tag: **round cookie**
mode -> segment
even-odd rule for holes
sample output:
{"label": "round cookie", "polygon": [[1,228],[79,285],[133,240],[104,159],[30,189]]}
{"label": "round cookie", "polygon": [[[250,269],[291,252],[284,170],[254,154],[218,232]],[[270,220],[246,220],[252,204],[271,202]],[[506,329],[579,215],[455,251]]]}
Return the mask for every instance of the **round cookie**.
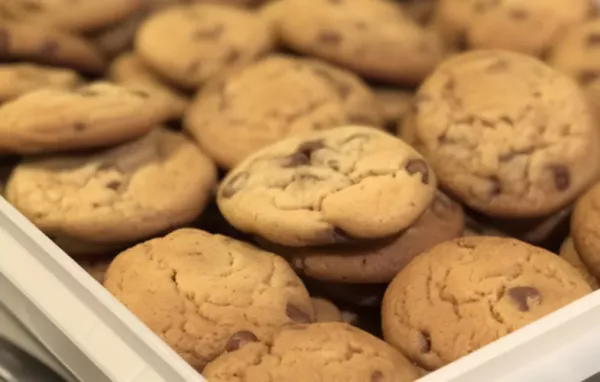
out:
{"label": "round cookie", "polygon": [[300,280],[282,258],[230,238],[193,229],[180,229],[162,238],[154,239],[138,245],[118,255],[108,269],[104,284],[109,291],[198,371],[224,351],[234,349],[245,338],[267,341],[282,327],[296,323],[310,323],[313,315],[310,297]]}
{"label": "round cookie", "polygon": [[359,382],[368,381],[383,381],[408,382],[417,380],[420,376],[418,370],[406,360],[404,356],[379,339],[361,330],[343,323],[318,323],[279,332],[270,345],[248,341],[242,346],[221,356],[207,366],[203,375],[212,382],[257,382],[261,381],[280,382],[329,381]]}
{"label": "round cookie", "polygon": [[559,255],[561,257],[577,270],[580,274],[588,283],[593,290],[597,290],[599,286],[597,279],[591,274],[588,268],[581,259],[581,258],[576,249],[572,238],[568,237],[563,243],[560,248]]}
{"label": "round cookie", "polygon": [[311,297],[311,301],[315,318],[314,317],[314,322],[343,322],[341,312],[335,304],[328,300],[318,297]]}
{"label": "round cookie", "polygon": [[5,102],[16,98],[26,93],[34,91],[43,88],[73,89],[77,86],[82,85],[83,80],[79,74],[73,70],[49,67],[34,64],[20,63],[13,64],[0,64],[0,102]]}
{"label": "round cookie", "polygon": [[319,280],[330,282],[360,284],[373,283],[377,284],[389,282],[415,257],[438,244],[461,236],[464,226],[464,218],[461,206],[440,192],[436,192],[436,195],[431,205],[411,226],[398,235],[374,242],[358,242],[334,246],[312,247],[293,249],[282,247],[264,247],[288,259],[298,274]]}
{"label": "round cookie", "polygon": [[571,219],[571,235],[577,252],[590,271],[595,277],[600,279],[600,184],[597,183],[580,198],[576,203]]}
{"label": "round cookie", "polygon": [[254,234],[274,243],[295,247],[340,243],[361,239],[383,238],[398,233],[412,225],[432,201],[436,188],[436,178],[428,165],[417,152],[400,140],[377,129],[358,126],[347,126],[325,131],[316,132],[288,138],[265,148],[248,157],[227,175],[218,188],[217,203],[225,218],[235,227],[242,231]]}
{"label": "round cookie", "polygon": [[598,130],[584,94],[571,79],[537,60],[520,54],[503,51],[474,51],[457,56],[445,62],[422,85],[417,94],[414,133],[415,146],[428,160],[435,172],[442,187],[468,206],[487,215],[506,218],[529,218],[547,216],[567,205],[593,182],[598,172]]}
{"label": "round cookie", "polygon": [[279,12],[279,27],[284,44],[301,53],[322,58],[347,68],[367,78],[393,84],[417,84],[432,71],[442,56],[442,48],[435,35],[428,32],[404,14],[398,5],[384,0],[286,0],[284,9]]}
{"label": "round cookie", "polygon": [[462,357],[590,293],[590,287],[577,271],[562,259],[550,252],[513,239],[492,237],[471,237],[458,239],[441,244],[418,257],[400,272],[387,289],[382,306],[382,325],[385,340],[402,351],[410,360],[427,370],[434,370]]}
{"label": "round cookie", "polygon": [[336,127],[350,123],[358,123],[376,126],[380,122],[372,93],[356,76],[324,63],[312,60],[302,60],[278,55],[269,57],[254,64],[201,91],[188,110],[184,123],[186,128],[206,152],[223,168],[232,168],[249,155],[262,148],[291,135]]}
{"label": "round cookie", "polygon": [[166,119],[164,108],[156,107],[157,100],[136,87],[119,86],[105,82],[96,82],[74,89],[47,88],[28,93],[12,101],[0,106],[0,147],[10,152],[28,154],[63,151],[106,146],[121,143],[138,137],[147,133]]}
{"label": "round cookie", "polygon": [[259,15],[243,9],[207,4],[171,7],[153,15],[142,25],[136,37],[136,51],[144,61],[166,78],[183,87],[193,89],[226,72],[246,65],[272,49],[274,44],[270,23]]}
{"label": "round cookie", "polygon": [[146,238],[193,221],[201,212],[207,203],[216,179],[216,168],[198,148],[181,134],[163,129],[155,129],[153,132],[137,140],[108,150],[95,153],[35,159],[24,162],[15,167],[7,185],[6,198],[40,229],[49,235],[108,245],[121,244]]}
{"label": "round cookie", "polygon": [[47,27],[4,21],[0,21],[0,61],[29,61],[37,63],[72,68],[77,70],[95,74],[103,72],[105,65],[105,60],[98,50],[89,42],[81,37]]}
{"label": "round cookie", "polygon": [[395,132],[397,128],[402,122],[405,117],[411,112],[414,106],[414,93],[410,91],[406,90],[390,88],[374,88],[373,92],[377,106],[382,117],[387,130],[390,132]]}

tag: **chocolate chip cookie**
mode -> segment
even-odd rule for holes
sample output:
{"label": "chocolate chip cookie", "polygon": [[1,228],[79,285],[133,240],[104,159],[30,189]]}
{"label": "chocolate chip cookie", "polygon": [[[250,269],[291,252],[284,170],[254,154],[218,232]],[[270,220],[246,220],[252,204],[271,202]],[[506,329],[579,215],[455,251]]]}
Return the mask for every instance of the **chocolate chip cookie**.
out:
{"label": "chocolate chip cookie", "polygon": [[414,138],[416,147],[428,160],[439,179],[441,186],[470,207],[491,216],[507,218],[527,218],[547,216],[567,205],[593,182],[598,172],[598,130],[593,119],[593,115],[582,91],[571,79],[534,58],[505,51],[475,51],[456,56],[442,64],[420,88],[416,97],[416,109]]}
{"label": "chocolate chip cookie", "polygon": [[197,5],[176,6],[156,13],[143,23],[136,37],[136,51],[144,61],[166,78],[183,87],[194,89],[225,72],[248,64],[273,48],[274,42],[270,24],[267,20],[252,12],[238,8],[208,4],[195,4]]}
{"label": "chocolate chip cookie", "polygon": [[233,167],[253,152],[289,136],[312,131],[328,129],[351,123],[377,126],[380,121],[373,95],[363,82],[352,74],[322,62],[275,55],[251,65],[216,85],[210,86],[200,92],[186,114],[184,126],[220,166],[227,169]]}
{"label": "chocolate chip cookie", "polygon": [[577,271],[564,260],[550,252],[514,239],[490,237],[470,237],[458,239],[441,244],[418,257],[402,270],[389,286],[384,297],[382,309],[382,323],[385,340],[403,352],[410,360],[427,370],[435,370],[580,298],[591,292],[590,287]]}
{"label": "chocolate chip cookie", "polygon": [[47,88],[28,93],[12,101],[0,106],[0,147],[10,152],[27,154],[76,150],[118,144],[145,134],[167,119],[164,109],[155,107],[155,99],[145,92],[135,87],[119,86],[105,82],[96,82],[74,89]]}
{"label": "chocolate chip cookie", "polygon": [[354,382],[363,381],[382,381],[408,382],[418,380],[420,373],[401,354],[379,339],[361,330],[342,323],[319,323],[282,331],[277,334],[270,345],[249,341],[237,349],[221,356],[207,366],[203,375],[212,382],[257,382],[262,381],[281,382],[336,381]]}
{"label": "chocolate chip cookie", "polygon": [[83,80],[79,74],[75,71],[68,69],[57,68],[33,64],[21,63],[23,64],[16,63],[14,64],[0,64],[0,102],[5,102],[18,97],[26,93],[45,88],[72,89],[82,84]]}
{"label": "chocolate chip cookie", "polygon": [[268,341],[281,327],[298,323],[311,323],[313,315],[311,300],[301,281],[282,258],[227,237],[192,229],[180,229],[162,238],[154,239],[138,245],[118,255],[108,269],[104,284],[109,291],[198,371],[224,351],[234,351],[246,341]]}
{"label": "chocolate chip cookie", "polygon": [[586,264],[582,261],[580,256],[575,247],[573,239],[569,236],[563,243],[560,249],[559,255],[579,272],[581,275],[588,283],[593,290],[599,289],[599,285],[597,280],[590,272]]}
{"label": "chocolate chip cookie", "polygon": [[383,0],[340,0],[336,1],[324,0],[286,0],[284,9],[280,10],[278,25],[284,45],[301,53],[322,58],[347,68],[365,77],[387,83],[400,84],[417,84],[431,72],[443,55],[441,46],[436,35],[428,32],[403,13],[401,7],[391,2]]}
{"label": "chocolate chip cookie", "polygon": [[225,218],[235,227],[242,231],[254,234],[274,243],[295,247],[340,243],[360,239],[382,238],[396,234],[412,225],[432,201],[436,190],[436,178],[423,158],[413,149],[402,141],[380,130],[357,126],[347,126],[331,130],[310,133],[286,139],[265,148],[250,156],[229,172],[219,187],[217,202]]}
{"label": "chocolate chip cookie", "polygon": [[198,148],[181,134],[157,128],[153,132],[135,141],[104,151],[88,154],[32,159],[17,165],[7,183],[6,198],[32,222],[51,237],[65,237],[88,242],[110,245],[127,243],[145,238],[191,222],[201,213],[209,198],[216,179],[216,168]]}

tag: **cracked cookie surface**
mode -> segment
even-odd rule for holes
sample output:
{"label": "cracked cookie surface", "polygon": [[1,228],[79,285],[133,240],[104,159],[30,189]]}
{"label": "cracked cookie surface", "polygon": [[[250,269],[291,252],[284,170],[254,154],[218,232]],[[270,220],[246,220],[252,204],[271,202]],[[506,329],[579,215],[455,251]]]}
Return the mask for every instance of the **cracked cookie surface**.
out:
{"label": "cracked cookie surface", "polygon": [[224,351],[232,351],[246,340],[267,341],[283,326],[299,323],[310,323],[313,315],[310,298],[301,281],[282,258],[239,241],[223,236],[192,229],[180,229],[166,236],[140,244],[118,255],[108,269],[104,285],[109,291],[198,371]]}
{"label": "cracked cookie surface", "polygon": [[0,106],[0,147],[10,152],[30,154],[84,149],[118,144],[141,136],[149,132],[166,119],[164,109],[155,106],[156,99],[152,97],[148,93],[126,85],[120,86],[104,82],[97,82],[73,89],[42,89],[28,93],[12,101]]}
{"label": "cracked cookie surface", "polygon": [[75,71],[68,69],[57,68],[33,64],[2,64],[0,67],[0,102],[5,102],[18,97],[26,93],[46,87],[65,89],[71,89],[82,84],[84,79]]}
{"label": "cracked cookie surface", "polygon": [[319,323],[283,331],[276,335],[271,344],[249,343],[237,350],[223,355],[207,366],[203,375],[212,382],[257,382],[261,381],[282,382],[329,381],[360,382],[370,381],[375,382],[408,382],[417,380],[421,374],[401,354],[384,342],[361,330],[342,323]]}
{"label": "cracked cookie surface", "polygon": [[278,11],[277,22],[284,44],[295,50],[308,55],[319,57],[347,68],[365,77],[388,83],[416,85],[431,72],[442,56],[442,50],[437,38],[404,14],[398,5],[384,0],[287,0]]}
{"label": "cracked cookie surface", "polygon": [[580,298],[591,292],[590,287],[577,271],[564,260],[550,252],[514,239],[491,237],[470,237],[450,241],[439,245],[418,257],[400,272],[386,290],[382,306],[382,324],[385,340],[403,352],[411,361],[428,370],[435,370]]}
{"label": "cracked cookie surface", "polygon": [[351,123],[356,123],[377,126],[380,122],[373,95],[363,82],[353,74],[316,60],[297,59],[276,54],[258,62],[200,92],[188,110],[185,120],[185,127],[222,168],[232,168],[253,152],[287,137],[316,130],[324,130]]}
{"label": "cracked cookie surface", "polygon": [[150,17],[139,29],[135,42],[136,50],[144,61],[166,78],[183,87],[195,89],[209,80],[233,69],[245,66],[273,48],[274,44],[270,23],[265,19],[250,11],[237,8],[210,4],[197,4],[193,5],[178,6],[161,11]]}
{"label": "cracked cookie surface", "polygon": [[381,238],[398,233],[411,225],[424,211],[433,199],[436,188],[436,178],[428,165],[416,151],[402,141],[380,130],[358,126],[346,126],[330,130],[291,137],[264,148],[247,158],[231,171],[221,183],[217,197],[219,207],[225,218],[235,227],[244,232],[255,234],[274,243],[297,247],[348,242],[354,239]]}
{"label": "cracked cookie surface", "polygon": [[593,290],[597,290],[599,287],[597,279],[591,274],[589,269],[587,265],[582,261],[581,257],[577,251],[573,239],[569,236],[563,243],[560,248],[559,256],[561,257],[576,269],[578,270],[581,275],[588,283]]}
{"label": "cracked cookie surface", "polygon": [[428,160],[439,179],[441,186],[473,209],[496,217],[540,217],[556,211],[570,202],[596,179],[598,171],[598,131],[585,96],[571,79],[537,60],[520,54],[503,51],[476,51],[457,56],[438,67],[418,91],[416,114],[412,133],[416,147]]}
{"label": "cracked cookie surface", "polygon": [[201,212],[207,203],[216,180],[216,170],[213,164],[194,144],[179,133],[157,128],[151,133],[135,141],[101,152],[60,157],[34,159],[21,163],[14,169],[7,185],[6,198],[39,228],[50,236],[64,236],[77,240],[95,242],[101,244],[127,243],[154,235],[193,221]]}

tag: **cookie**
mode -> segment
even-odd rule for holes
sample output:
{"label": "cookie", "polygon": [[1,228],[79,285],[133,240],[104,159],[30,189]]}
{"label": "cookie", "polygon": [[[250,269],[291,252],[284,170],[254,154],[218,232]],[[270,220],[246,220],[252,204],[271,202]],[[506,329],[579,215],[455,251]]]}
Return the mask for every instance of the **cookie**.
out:
{"label": "cookie", "polygon": [[223,81],[208,87],[199,93],[186,114],[184,124],[186,128],[206,152],[224,169],[232,168],[257,150],[290,136],[311,131],[328,129],[351,123],[377,126],[380,122],[373,95],[362,81],[350,73],[321,62],[276,55],[260,61],[228,77]]}
{"label": "cookie", "polygon": [[93,74],[101,73],[105,66],[105,59],[94,46],[83,38],[78,36],[46,27],[5,21],[0,21],[0,61],[28,61],[42,64],[66,67]]}
{"label": "cookie", "polygon": [[319,323],[280,332],[270,345],[249,341],[245,345],[223,355],[208,365],[203,375],[212,382],[257,382],[261,381],[280,382],[331,381],[385,381],[406,382],[418,380],[420,373],[398,352],[382,341],[367,333],[343,323]]}
{"label": "cookie", "polygon": [[470,237],[458,239],[441,244],[418,257],[400,272],[387,289],[382,306],[382,325],[385,340],[403,352],[410,360],[427,370],[434,370],[462,357],[554,311],[591,292],[590,287],[577,271],[562,259],[550,252],[514,239],[491,237]]}
{"label": "cookie", "polygon": [[0,64],[0,102],[5,102],[16,98],[26,93],[45,88],[73,89],[77,86],[82,85],[83,80],[79,74],[73,70],[49,67],[40,65],[23,63],[17,64]]}
{"label": "cookie", "polygon": [[88,260],[84,260],[78,261],[78,264],[92,277],[97,281],[102,284],[105,278],[105,275],[112,260],[111,258],[102,258],[104,259]]}
{"label": "cookie", "polygon": [[107,150],[95,153],[35,159],[23,162],[15,168],[7,185],[6,198],[40,229],[49,235],[108,245],[121,244],[143,239],[191,222],[199,215],[207,203],[216,179],[216,168],[198,148],[181,134],[156,128],[153,132],[135,141]]}
{"label": "cookie", "polygon": [[233,351],[245,338],[267,341],[282,327],[296,323],[310,323],[313,316],[311,300],[301,281],[282,258],[233,239],[193,229],[180,229],[162,238],[154,239],[136,246],[118,255],[107,271],[104,285],[109,291],[198,371],[224,351]]}
{"label": "cookie", "polygon": [[400,140],[379,130],[360,126],[347,126],[331,130],[310,133],[286,139],[265,148],[248,157],[229,173],[218,187],[217,203],[225,218],[239,230],[256,235],[274,243],[294,247],[331,244],[363,239],[382,238],[396,234],[412,225],[432,201],[436,188],[436,178],[428,165],[417,152]]}
{"label": "cookie", "polygon": [[117,84],[135,84],[145,89],[152,94],[157,93],[156,96],[162,98],[161,104],[166,110],[165,112],[169,119],[180,119],[189,105],[189,101],[186,96],[172,87],[162,81],[159,76],[140,60],[138,56],[133,52],[129,52],[121,55],[114,60],[109,68],[108,77]]}
{"label": "cookie", "polygon": [[387,283],[416,256],[438,244],[461,236],[464,226],[464,218],[461,206],[440,192],[436,192],[436,196],[431,204],[419,218],[408,228],[398,235],[374,242],[361,242],[335,246],[311,247],[294,249],[282,247],[264,247],[281,255],[290,261],[295,271],[300,275],[324,281],[355,284],[376,283]]}
{"label": "cookie", "polygon": [[561,257],[577,270],[590,286],[593,290],[597,290],[599,286],[597,279],[591,274],[586,264],[582,261],[580,256],[576,249],[572,238],[568,237],[563,243],[560,248],[559,256]]}
{"label": "cookie", "polygon": [[373,92],[380,114],[384,121],[387,130],[391,132],[395,132],[397,128],[402,122],[405,117],[410,113],[414,106],[414,94],[412,91],[390,88],[375,88]]}
{"label": "cookie", "polygon": [[166,78],[183,87],[193,89],[230,70],[245,66],[273,48],[274,42],[269,22],[255,13],[243,9],[209,4],[198,4],[168,8],[153,15],[142,24],[136,37],[136,51],[145,62]]}
{"label": "cookie", "polygon": [[571,79],[534,58],[505,51],[474,51],[457,56],[445,62],[425,82],[418,91],[414,131],[416,147],[429,161],[442,187],[472,209],[491,216],[506,218],[530,218],[550,215],[570,203],[594,181],[598,172],[598,131],[584,94]]}
{"label": "cookie", "polygon": [[97,82],[73,89],[62,89],[58,88],[42,89],[28,93],[12,101],[0,106],[0,147],[11,152],[27,154],[75,150],[118,144],[138,137],[147,133],[166,119],[164,109],[155,107],[156,101],[149,94],[134,87],[120,86],[104,82]]}
{"label": "cookie", "polygon": [[69,0],[18,0],[16,1],[5,1],[0,4],[0,14],[2,18],[50,28],[75,32],[84,32],[104,27],[116,23],[142,8],[145,0],[79,0],[75,1]]}
{"label": "cookie", "polygon": [[341,311],[330,301],[323,298],[315,297],[311,297],[311,301],[315,318],[314,317],[314,322],[343,322],[342,318]]}
{"label": "cookie", "polygon": [[290,48],[304,54],[322,58],[347,68],[367,78],[387,83],[398,84],[417,84],[432,71],[442,56],[442,49],[436,35],[428,32],[404,14],[398,5],[384,0],[342,0],[338,1],[322,0],[287,0],[279,16],[279,27],[284,44]]}
{"label": "cookie", "polygon": [[539,56],[543,55],[567,29],[581,23],[591,15],[593,7],[593,2],[589,0],[574,0],[566,3],[562,0],[512,1],[505,0],[497,1],[463,0],[440,0],[436,10],[435,23],[440,32],[451,44],[460,48],[481,49],[497,49],[510,50],[530,55]]}
{"label": "cookie", "polygon": [[590,271],[596,278],[600,278],[600,216],[600,184],[596,184],[589,190],[576,202],[571,220],[571,235],[577,252]]}

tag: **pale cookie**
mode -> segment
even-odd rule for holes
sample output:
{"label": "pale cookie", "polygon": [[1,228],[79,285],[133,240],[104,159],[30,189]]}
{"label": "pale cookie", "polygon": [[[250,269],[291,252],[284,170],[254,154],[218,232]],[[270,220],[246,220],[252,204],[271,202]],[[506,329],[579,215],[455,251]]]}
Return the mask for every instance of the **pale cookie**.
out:
{"label": "pale cookie", "polygon": [[79,74],[72,70],[22,63],[24,64],[0,64],[0,102],[5,102],[18,97],[26,93],[45,88],[72,89],[82,84],[83,80]]}
{"label": "pale cookie", "polygon": [[111,263],[112,259],[108,258],[104,258],[102,259],[88,260],[84,260],[78,261],[78,264],[92,277],[97,281],[102,284],[104,281],[106,273]]}
{"label": "pale cookie", "polygon": [[136,54],[132,52],[128,52],[116,58],[111,64],[108,75],[111,80],[120,84],[136,84],[141,87],[146,87],[149,92],[158,93],[156,97],[163,97],[163,101],[162,106],[166,108],[166,113],[170,119],[178,119],[182,117],[189,103],[187,97],[161,80],[155,72],[142,62]]}
{"label": "pale cookie", "polygon": [[507,218],[529,218],[549,215],[570,203],[595,180],[598,172],[598,130],[584,94],[571,79],[537,60],[520,54],[503,51],[476,51],[457,56],[445,62],[425,82],[418,91],[414,133],[416,147],[428,160],[439,179],[441,186],[470,207],[488,215]]}
{"label": "pale cookie", "polygon": [[285,45],[302,53],[322,58],[345,67],[365,77],[380,81],[398,84],[417,84],[432,71],[442,56],[442,48],[435,35],[428,32],[403,13],[399,5],[383,0],[285,0],[285,8],[279,15],[279,28]]}
{"label": "pale cookie", "polygon": [[216,168],[195,145],[179,133],[156,128],[153,132],[135,141],[102,152],[58,157],[35,159],[21,163],[15,168],[7,185],[6,196],[9,201],[37,226],[48,235],[107,245],[128,243],[155,235],[191,222],[200,214],[207,203],[216,179]]}
{"label": "pale cookie", "polygon": [[412,110],[414,106],[414,94],[412,91],[390,88],[375,88],[373,91],[378,109],[386,127],[386,130],[392,132],[396,131],[397,127],[402,123],[404,119]]}
{"label": "pale cookie", "polygon": [[242,231],[254,234],[274,243],[296,247],[339,243],[362,239],[381,238],[396,234],[412,225],[432,201],[436,188],[436,177],[419,154],[402,141],[380,130],[358,126],[347,126],[327,131],[310,133],[286,139],[260,150],[243,161],[227,175],[220,185],[217,200],[221,212],[232,225]]}
{"label": "pale cookie", "polygon": [[392,280],[412,259],[436,245],[445,241],[460,237],[464,227],[464,218],[461,206],[440,192],[436,192],[436,196],[431,204],[419,218],[408,228],[399,234],[382,240],[325,246],[321,247],[309,247],[295,249],[268,245],[264,247],[288,259],[298,274],[319,280],[342,283],[386,283]]}
{"label": "pale cookie", "polygon": [[460,358],[590,293],[590,287],[577,271],[564,260],[550,252],[514,239],[491,237],[469,237],[443,243],[418,257],[402,270],[389,286],[384,297],[382,309],[382,325],[385,340],[403,352],[410,360],[427,370],[434,370]]}
{"label": "pale cookie", "polygon": [[185,126],[200,145],[220,166],[226,169],[233,167],[254,152],[289,136],[312,131],[328,129],[351,123],[377,126],[380,120],[372,93],[360,79],[350,73],[318,61],[298,59],[277,55],[262,60],[201,91],[185,115]]}
{"label": "pale cookie", "polygon": [[144,6],[144,0],[24,0],[5,0],[0,3],[0,16],[3,18],[56,29],[77,32],[89,31],[113,24],[127,17]]}
{"label": "pale cookie", "polygon": [[81,37],[45,27],[4,21],[0,21],[0,61],[28,61],[50,65],[67,67],[86,72],[99,73],[103,71],[105,64],[104,58],[98,50],[89,42]]}
{"label": "pale cookie", "polygon": [[138,32],[135,45],[137,51],[144,61],[166,78],[183,87],[194,89],[214,78],[230,70],[245,66],[273,48],[274,42],[269,22],[255,13],[246,10],[230,7],[207,4],[170,7],[153,15],[143,24]]}
{"label": "pale cookie", "polygon": [[541,57],[566,30],[582,22],[591,15],[593,7],[593,0],[572,0],[567,2],[560,0],[439,0],[435,17],[435,24],[439,29],[440,35],[446,38],[453,45],[464,48],[481,49],[502,49],[515,51]]}
{"label": "pale cookie", "polygon": [[165,110],[156,106],[156,101],[149,94],[134,87],[119,86],[104,82],[98,82],[74,89],[42,89],[28,93],[12,101],[0,106],[0,147],[12,152],[27,154],[74,150],[118,144],[138,137],[149,132],[166,119]]}
{"label": "pale cookie", "polygon": [[107,271],[104,285],[109,291],[198,371],[224,351],[233,351],[246,340],[267,341],[282,327],[296,323],[311,323],[313,314],[310,298],[301,281],[282,258],[230,238],[192,229],[180,229],[162,238],[155,239],[136,246],[118,255]]}
{"label": "pale cookie", "polygon": [[576,202],[571,221],[571,233],[577,253],[580,255],[582,261],[586,264],[590,271],[595,277],[600,279],[600,184],[597,184],[589,190]]}
{"label": "pale cookie", "polygon": [[335,304],[328,300],[322,298],[316,297],[311,297],[311,301],[315,317],[314,322],[343,322],[341,312]]}
{"label": "pale cookie", "polygon": [[238,349],[223,355],[208,365],[203,374],[210,382],[305,382],[309,381],[380,382],[388,381],[401,382],[416,381],[420,376],[418,370],[407,361],[405,357],[384,342],[361,330],[343,323],[320,323],[283,331],[277,334],[270,345],[248,341]]}
{"label": "pale cookie", "polygon": [[559,256],[561,257],[574,267],[588,283],[593,290],[599,289],[599,285],[597,280],[590,272],[586,264],[582,261],[580,256],[576,249],[572,238],[568,237],[563,243],[560,248]]}

